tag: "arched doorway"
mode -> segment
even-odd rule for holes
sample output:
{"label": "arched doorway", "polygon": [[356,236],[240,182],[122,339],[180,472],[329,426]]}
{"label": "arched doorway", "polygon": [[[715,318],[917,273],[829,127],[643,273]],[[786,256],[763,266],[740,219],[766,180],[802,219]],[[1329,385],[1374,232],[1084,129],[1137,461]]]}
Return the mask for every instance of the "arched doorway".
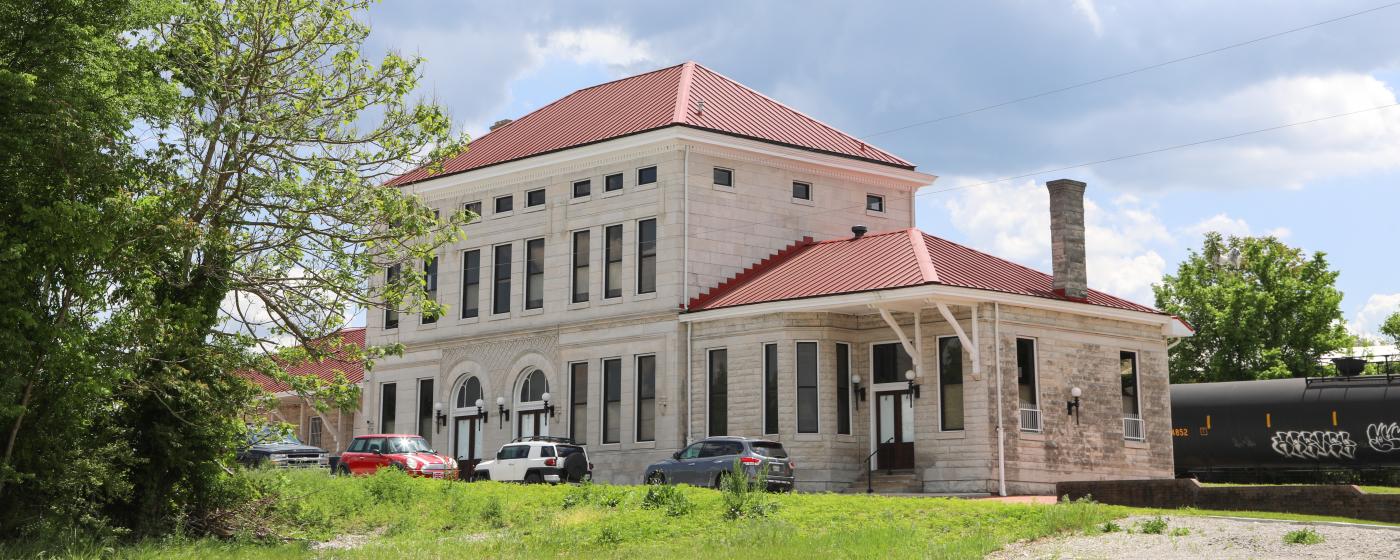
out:
{"label": "arched doorway", "polygon": [[452,402],[452,414],[454,423],[452,452],[459,464],[460,472],[471,473],[476,465],[483,458],[483,429],[485,422],[484,393],[479,379],[475,376],[469,376],[457,385]]}
{"label": "arched doorway", "polygon": [[529,369],[521,381],[516,408],[518,412],[518,420],[516,424],[516,437],[521,438],[549,435],[549,418],[545,409],[546,403],[550,397],[548,381],[543,371],[539,369]]}

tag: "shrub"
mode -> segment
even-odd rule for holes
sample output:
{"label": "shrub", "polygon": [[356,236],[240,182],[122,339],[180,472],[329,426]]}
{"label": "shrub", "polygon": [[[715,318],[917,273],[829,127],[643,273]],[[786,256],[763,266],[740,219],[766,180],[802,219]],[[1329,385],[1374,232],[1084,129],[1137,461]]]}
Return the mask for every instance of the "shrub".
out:
{"label": "shrub", "polygon": [[626,497],[626,492],[606,485],[599,485],[586,481],[569,489],[564,498],[561,505],[565,509],[581,506],[595,506],[613,508],[620,506]]}
{"label": "shrub", "polygon": [[1168,525],[1166,520],[1160,516],[1140,522],[1138,526],[1139,532],[1146,534],[1162,534],[1166,533]]}
{"label": "shrub", "polygon": [[1104,533],[1110,533],[1122,531],[1122,527],[1113,521],[1109,521],[1100,526],[1100,531]]}
{"label": "shrub", "polygon": [[694,510],[694,505],[678,487],[667,485],[649,485],[643,497],[641,507],[648,510],[657,509],[663,510],[667,516],[674,517],[684,516]]}
{"label": "shrub", "polygon": [[410,476],[400,469],[394,468],[379,469],[379,470],[365,480],[365,487],[372,501],[377,504],[388,503],[404,504],[409,502],[412,496],[412,480]]}
{"label": "shrub", "polygon": [[481,512],[481,518],[489,525],[493,527],[500,528],[505,526],[505,521],[504,508],[499,498],[493,494],[485,503]]}
{"label": "shrub", "polygon": [[1318,533],[1310,528],[1304,528],[1286,533],[1283,538],[1283,541],[1288,544],[1298,544],[1309,545],[1322,543],[1325,539]]}
{"label": "shrub", "polygon": [[762,469],[756,469],[755,476],[749,476],[740,461],[736,458],[733,464],[733,470],[728,473],[722,474],[720,488],[724,505],[724,516],[729,519],[737,519],[743,517],[764,517],[777,510],[778,504],[769,498],[764,491],[767,485],[766,474]]}
{"label": "shrub", "polygon": [[1190,534],[1190,529],[1185,527],[1176,527],[1171,530],[1169,534],[1174,537],[1181,537],[1186,536]]}

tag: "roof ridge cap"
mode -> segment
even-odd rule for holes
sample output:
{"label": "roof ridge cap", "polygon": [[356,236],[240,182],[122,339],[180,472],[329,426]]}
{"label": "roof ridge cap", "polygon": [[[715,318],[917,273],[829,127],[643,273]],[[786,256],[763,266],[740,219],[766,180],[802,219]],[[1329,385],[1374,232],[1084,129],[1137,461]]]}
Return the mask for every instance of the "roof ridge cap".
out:
{"label": "roof ridge cap", "polygon": [[682,66],[681,74],[679,78],[675,102],[672,119],[672,123],[683,123],[688,120],[688,116],[695,63],[692,61],[687,61]]}
{"label": "roof ridge cap", "polygon": [[907,233],[912,247],[915,253],[915,257],[924,283],[931,283],[939,281],[938,274],[930,253],[925,242],[924,233],[916,227],[907,228]]}
{"label": "roof ridge cap", "polygon": [[788,260],[806,248],[817,244],[810,235],[803,238],[774,253],[737,273],[710,289],[689,300],[685,311],[689,311],[707,304],[732,288],[736,288],[748,282],[761,273]]}

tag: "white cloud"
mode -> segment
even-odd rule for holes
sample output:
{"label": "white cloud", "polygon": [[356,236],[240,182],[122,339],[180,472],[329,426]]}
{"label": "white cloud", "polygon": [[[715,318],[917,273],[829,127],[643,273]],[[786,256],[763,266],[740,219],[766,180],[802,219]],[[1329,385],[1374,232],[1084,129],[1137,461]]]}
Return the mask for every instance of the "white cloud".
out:
{"label": "white cloud", "polygon": [[[1299,189],[1313,180],[1400,169],[1400,106],[1270,131],[1147,157],[1098,166],[1095,171],[1120,186],[1148,190],[1180,187],[1205,189],[1263,187]],[[1353,73],[1283,77],[1251,84],[1219,97],[1199,97],[1182,100],[1131,99],[1113,108],[1084,115],[1057,131],[1059,141],[1105,155],[1124,154],[1363,110],[1397,103],[1395,92],[1375,76]]]}
{"label": "white cloud", "polygon": [[536,58],[536,63],[549,58],[565,59],[579,64],[601,64],[617,70],[625,70],[644,63],[649,64],[655,60],[650,46],[646,42],[634,40],[619,28],[558,29],[542,36],[530,34],[531,51]]}
{"label": "white cloud", "polygon": [[[1161,281],[1167,262],[1160,251],[1175,244],[1174,238],[1149,207],[1133,196],[1118,196],[1106,207],[1091,196],[1085,196],[1087,265],[1090,287],[1146,304],[1152,304],[1151,284]],[[952,226],[964,235],[971,246],[1003,258],[1050,271],[1049,201],[1044,186],[1034,181],[1016,183],[999,183],[957,192],[942,202]],[[949,178],[953,185],[982,182],[974,179]]]}
{"label": "white cloud", "polygon": [[1220,213],[1187,227],[1182,230],[1189,238],[1200,239],[1208,232],[1215,232],[1225,236],[1251,236],[1251,228],[1243,218],[1232,218],[1225,213]]}
{"label": "white cloud", "polygon": [[1102,22],[1093,0],[1073,0],[1073,6],[1074,10],[1084,17],[1090,25],[1096,36],[1102,36],[1103,32]]}
{"label": "white cloud", "polygon": [[1391,314],[1400,311],[1400,293],[1393,293],[1389,294],[1372,294],[1356,313],[1348,323],[1348,329],[1355,334],[1371,337],[1378,337],[1378,329]]}

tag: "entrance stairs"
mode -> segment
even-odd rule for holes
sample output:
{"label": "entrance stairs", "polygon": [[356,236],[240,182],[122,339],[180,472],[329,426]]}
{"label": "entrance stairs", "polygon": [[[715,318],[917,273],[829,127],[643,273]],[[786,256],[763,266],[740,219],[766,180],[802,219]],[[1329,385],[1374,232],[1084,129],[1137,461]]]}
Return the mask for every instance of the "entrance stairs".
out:
{"label": "entrance stairs", "polygon": [[[873,472],[873,478],[869,486],[876,494],[910,494],[923,492],[923,481],[915,470],[898,469],[893,471],[877,470]],[[866,493],[868,488],[866,474],[863,470],[859,476],[843,493]]]}

